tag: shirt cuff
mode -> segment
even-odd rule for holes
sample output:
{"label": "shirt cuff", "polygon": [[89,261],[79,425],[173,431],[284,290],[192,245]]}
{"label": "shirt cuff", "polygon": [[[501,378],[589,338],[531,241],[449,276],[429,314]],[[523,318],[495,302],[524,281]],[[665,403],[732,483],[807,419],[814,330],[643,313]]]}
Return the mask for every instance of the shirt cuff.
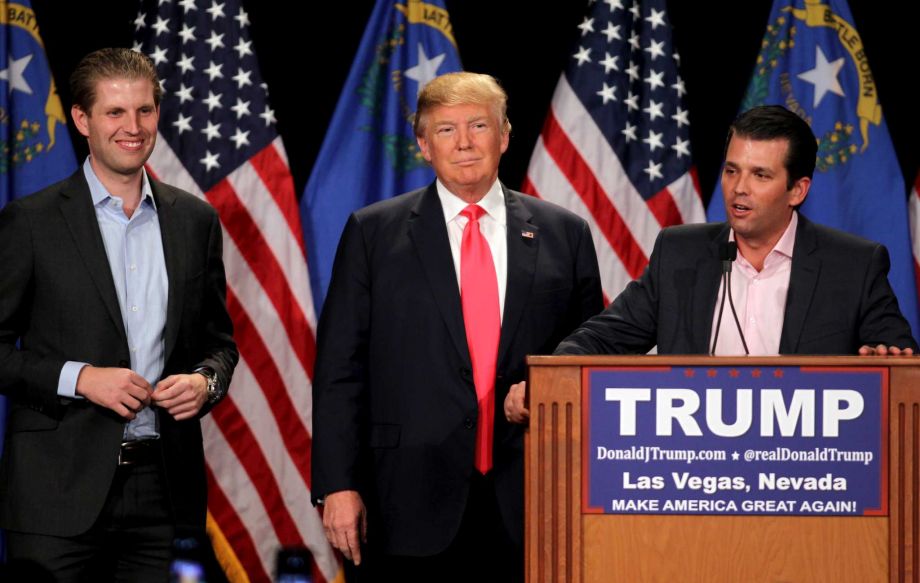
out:
{"label": "shirt cuff", "polygon": [[72,361],[67,361],[62,368],[59,378],[57,393],[60,397],[77,398],[83,398],[76,394],[76,389],[78,377],[84,366],[89,366],[85,363]]}

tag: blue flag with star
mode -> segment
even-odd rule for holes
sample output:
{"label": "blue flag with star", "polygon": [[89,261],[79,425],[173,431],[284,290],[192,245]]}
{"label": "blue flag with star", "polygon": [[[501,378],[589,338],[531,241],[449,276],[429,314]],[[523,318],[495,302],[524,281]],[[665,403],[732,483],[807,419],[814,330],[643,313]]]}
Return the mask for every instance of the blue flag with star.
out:
{"label": "blue flag with star", "polygon": [[0,208],[13,199],[27,195],[68,176],[76,170],[76,161],[66,124],[66,117],[52,78],[34,14],[28,0],[17,2],[0,2],[2,13],[0,17],[0,140],[3,144],[0,159]]}
{"label": "blue flag with star", "polygon": [[[0,209],[12,200],[28,195],[68,176],[76,170],[76,160],[68,132],[65,115],[51,75],[35,16],[28,0],[17,2],[0,2],[0,143]],[[0,395],[0,452],[2,450],[6,412],[6,401]]]}
{"label": "blue flag with star", "polygon": [[[892,264],[889,279],[897,296],[901,310],[910,323],[914,335],[918,333],[917,299],[908,223],[906,188],[887,128],[863,44],[845,0],[775,0],[759,55],[741,107],[741,112],[761,104],[780,104],[797,113],[808,122],[819,141],[817,164],[813,183],[801,211],[811,220],[847,231],[884,244],[890,252]],[[708,220],[724,221],[725,215],[721,186],[717,186],[708,209]]]}
{"label": "blue flag with star", "polygon": [[434,180],[434,174],[418,150],[412,126],[418,91],[437,75],[462,70],[447,11],[442,0],[378,0],[372,13],[300,203],[301,215],[315,305],[319,312],[329,283],[335,253],[342,230],[350,213],[364,206],[425,185]]}

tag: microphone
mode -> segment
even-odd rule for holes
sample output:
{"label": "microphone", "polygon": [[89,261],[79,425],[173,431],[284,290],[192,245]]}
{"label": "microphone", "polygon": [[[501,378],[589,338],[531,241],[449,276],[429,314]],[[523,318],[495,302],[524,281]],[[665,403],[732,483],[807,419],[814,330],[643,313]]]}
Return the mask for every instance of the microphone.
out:
{"label": "microphone", "polygon": [[730,273],[732,270],[732,263],[737,257],[737,244],[733,241],[724,242],[719,244],[719,256],[722,263],[722,270],[723,274]]}
{"label": "microphone", "polygon": [[745,355],[750,355],[746,342],[733,302],[731,291],[731,280],[732,264],[737,257],[737,244],[733,241],[728,241],[719,245],[719,258],[722,264],[722,285],[723,293],[710,355],[715,355],[715,352],[723,314],[726,296],[728,297],[730,308],[743,346],[745,351]]}

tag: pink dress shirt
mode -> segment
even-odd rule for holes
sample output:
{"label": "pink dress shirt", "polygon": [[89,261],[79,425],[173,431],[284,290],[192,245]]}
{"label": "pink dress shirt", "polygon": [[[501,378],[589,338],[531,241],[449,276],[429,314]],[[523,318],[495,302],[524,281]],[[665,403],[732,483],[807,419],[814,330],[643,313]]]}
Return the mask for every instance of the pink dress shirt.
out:
{"label": "pink dress shirt", "polygon": [[[732,270],[732,297],[750,354],[758,356],[778,355],[780,341],[784,320],[784,313],[791,272],[792,258],[798,220],[795,211],[786,231],[765,259],[763,269],[759,272],[739,253]],[[726,299],[715,355],[724,356],[745,354],[729,304]],[[723,289],[720,285],[712,326],[709,346],[711,347],[716,328]],[[730,232],[729,240],[734,242],[734,231]]]}

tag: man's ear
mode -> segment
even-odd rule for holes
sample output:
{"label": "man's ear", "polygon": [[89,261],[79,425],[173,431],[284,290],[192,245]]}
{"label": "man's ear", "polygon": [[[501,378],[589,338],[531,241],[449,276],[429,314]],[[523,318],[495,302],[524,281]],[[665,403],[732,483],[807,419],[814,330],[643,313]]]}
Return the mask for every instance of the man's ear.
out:
{"label": "man's ear", "polygon": [[810,186],[812,182],[811,178],[807,177],[802,177],[795,182],[790,190],[789,205],[791,207],[797,207],[804,202],[810,189]]}
{"label": "man's ear", "polygon": [[416,139],[421,152],[426,161],[431,162],[431,158],[430,151],[427,140],[424,136],[417,136]]}
{"label": "man's ear", "polygon": [[88,137],[89,133],[88,126],[88,120],[89,114],[77,105],[73,105],[71,109],[71,116],[77,129],[84,137]]}

